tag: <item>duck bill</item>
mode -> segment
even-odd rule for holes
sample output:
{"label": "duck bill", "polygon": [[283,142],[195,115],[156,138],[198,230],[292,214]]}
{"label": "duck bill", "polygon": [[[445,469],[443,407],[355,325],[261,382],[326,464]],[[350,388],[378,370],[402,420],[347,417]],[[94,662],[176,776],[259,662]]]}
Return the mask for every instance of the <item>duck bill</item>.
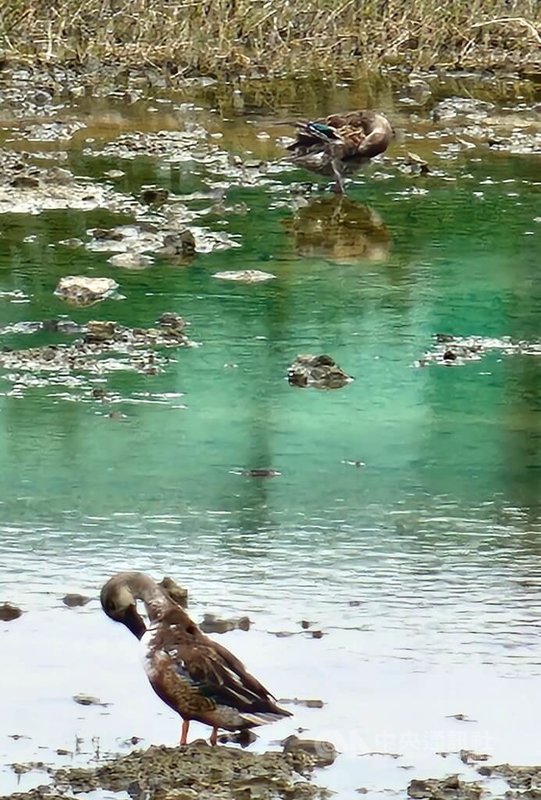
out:
{"label": "duck bill", "polygon": [[119,619],[139,640],[146,632],[146,626],[144,620],[138,613],[135,604],[128,607],[121,619]]}

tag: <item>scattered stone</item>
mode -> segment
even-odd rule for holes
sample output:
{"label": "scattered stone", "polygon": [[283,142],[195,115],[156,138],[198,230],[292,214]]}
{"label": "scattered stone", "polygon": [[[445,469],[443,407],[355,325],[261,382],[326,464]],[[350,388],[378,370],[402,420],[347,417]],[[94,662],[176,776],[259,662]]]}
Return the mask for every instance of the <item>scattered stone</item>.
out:
{"label": "scattered stone", "polygon": [[489,767],[485,766],[479,767],[477,771],[482,775],[494,777],[496,776],[504,779],[514,791],[506,793],[505,797],[520,798],[538,798],[541,794],[541,766],[515,766],[505,763]]}
{"label": "scattered stone", "polygon": [[492,775],[492,768],[488,766],[485,765],[480,767],[477,770],[480,775],[488,777]]}
{"label": "scattered stone", "polygon": [[460,749],[459,754],[460,760],[465,764],[469,764],[473,762],[482,762],[486,761],[491,757],[487,754],[480,754],[470,750],[464,749]]}
{"label": "scattered stone", "polygon": [[[0,369],[14,371],[4,376],[17,388],[18,395],[29,386],[64,385],[70,388],[84,385],[84,375],[92,374],[101,376],[106,373],[126,369],[151,374],[158,374],[168,362],[167,356],[153,352],[155,348],[166,348],[192,345],[185,332],[187,322],[176,314],[168,313],[157,320],[156,327],[148,328],[129,328],[112,321],[102,321],[92,320],[82,327],[83,337],[69,344],[47,345],[40,347],[16,350],[0,349]],[[96,388],[88,386],[89,393]],[[102,358],[108,354],[115,357]]]}
{"label": "scattered stone", "polygon": [[470,336],[464,337],[443,333],[437,333],[434,337],[434,344],[432,349],[428,351],[414,364],[418,367],[427,366],[431,364],[451,366],[458,366],[475,361],[479,361],[488,354],[495,352],[505,355],[528,355],[541,356],[541,342],[531,342],[523,340],[513,342],[509,337],[493,338],[478,336]]}
{"label": "scattered stone", "polygon": [[9,766],[11,766],[12,771],[19,775],[24,774],[32,770],[33,766],[29,763],[25,764],[21,763],[13,763]]}
{"label": "scattered stone", "polygon": [[98,698],[89,695],[83,694],[79,694],[74,696],[73,695],[73,700],[77,703],[84,706],[95,705],[99,706],[106,707],[111,704],[103,702]]}
{"label": "scattered stone", "polygon": [[5,622],[14,620],[18,618],[22,615],[23,611],[18,607],[9,602],[0,603],[0,620]]}
{"label": "scattered stone", "polygon": [[141,193],[141,199],[144,204],[149,205],[160,205],[168,201],[169,196],[169,192],[167,189],[160,187],[145,187]]}
{"label": "scattered stone", "polygon": [[55,166],[47,168],[33,162],[39,158],[28,153],[20,154],[7,149],[0,151],[2,166],[0,173],[0,214],[9,213],[38,214],[51,209],[64,209],[88,211],[98,208],[106,209],[115,213],[127,213],[136,216],[145,212],[146,208],[132,197],[115,191],[111,185],[96,183],[89,183],[87,179],[76,179],[67,169]]}
{"label": "scattered stone", "polygon": [[161,248],[156,251],[157,255],[165,257],[190,257],[194,255],[196,250],[196,243],[194,235],[189,228],[185,228],[180,231],[172,233],[166,233],[163,238],[163,244]]}
{"label": "scattered stone", "polygon": [[70,608],[83,606],[90,602],[92,598],[76,593],[68,593],[62,598],[62,602],[68,607]]}
{"label": "scattered stone", "polygon": [[63,299],[76,305],[84,306],[94,304],[103,300],[111,296],[114,291],[118,288],[118,284],[112,278],[90,278],[82,276],[66,276],[60,280],[55,290],[54,294]]}
{"label": "scattered stone", "polygon": [[273,274],[257,270],[242,270],[238,271],[228,271],[218,272],[213,275],[214,278],[225,280],[249,283],[257,283],[269,281],[277,277]]}
{"label": "scattered stone", "polygon": [[152,265],[153,261],[152,258],[143,254],[126,251],[127,252],[118,253],[110,257],[107,261],[113,266],[128,269],[144,269]]}
{"label": "scattered stone", "polygon": [[474,721],[465,714],[463,713],[459,713],[455,714],[447,715],[447,718],[451,718],[455,719],[459,721],[472,722]]}
{"label": "scattered stone", "polygon": [[82,326],[68,319],[47,319],[42,321],[22,321],[12,324],[0,329],[0,334],[33,334],[40,331],[49,332],[56,332],[64,334],[69,334],[78,333],[83,330]]}
{"label": "scattered stone", "polygon": [[177,583],[169,576],[165,576],[159,584],[167,593],[172,600],[185,609],[188,605],[188,590]]}
{"label": "scattered stone", "polygon": [[59,755],[63,756],[72,755],[72,752],[66,749],[62,748],[57,748],[56,750],[56,754]]}
{"label": "scattered stone", "polygon": [[333,764],[338,754],[334,745],[330,742],[322,740],[300,739],[296,735],[291,735],[282,741],[283,749],[284,754],[296,754],[300,752],[308,754],[313,759],[315,766],[320,767],[329,766]]}
{"label": "scattered stone", "polygon": [[305,629],[305,630],[309,628],[311,624],[308,620],[301,620],[300,624],[303,629]]}
{"label": "scattered stone", "polygon": [[223,744],[231,743],[238,744],[244,749],[253,743],[259,738],[253,730],[249,729],[245,729],[237,732],[227,732],[220,735],[218,741]]}
{"label": "scattered stone", "polygon": [[176,337],[183,333],[188,324],[182,317],[175,313],[169,312],[165,312],[158,318],[157,323],[161,328],[166,330],[169,329],[172,336]]}
{"label": "scattered stone", "polygon": [[459,780],[458,775],[452,775],[442,779],[429,779],[425,780],[413,779],[410,783],[407,790],[409,797],[419,800],[478,800],[483,792],[481,785],[474,782],[467,782]]}
{"label": "scattered stone", "polygon": [[122,178],[125,176],[125,172],[121,170],[117,169],[112,169],[105,172],[104,175],[114,180]]}
{"label": "scattered stone", "polygon": [[245,631],[248,631],[251,623],[249,618],[245,616],[238,618],[222,619],[211,613],[205,613],[202,622],[198,625],[204,633],[226,633],[237,629]]}
{"label": "scattered stone", "polygon": [[309,632],[312,638],[316,639],[320,639],[325,635],[323,631],[319,630],[313,630]]}
{"label": "scattered stone", "polygon": [[55,166],[49,169],[47,175],[49,180],[57,184],[64,185],[68,185],[72,183],[74,179],[74,177],[71,172],[67,169]]}
{"label": "scattered stone", "polygon": [[273,478],[281,475],[281,472],[271,468],[255,468],[242,471],[244,472],[241,473],[247,477],[254,478]]}
{"label": "scattered stone", "polygon": [[94,228],[89,231],[93,238],[98,241],[121,241],[124,237],[124,233],[120,230],[113,228]]}
{"label": "scattered stone", "polygon": [[10,181],[10,185],[14,188],[21,189],[30,189],[37,188],[41,185],[38,177],[31,175],[19,175],[14,178]]}
{"label": "scattered stone", "polygon": [[324,707],[324,701],[317,699],[301,699],[296,697],[294,698],[282,698],[278,701],[283,704],[287,704],[300,705],[309,708],[315,708],[319,709]]}
{"label": "scattered stone", "polygon": [[289,384],[303,388],[310,386],[321,389],[333,389],[340,388],[355,380],[343,371],[330,356],[323,354],[319,355],[303,354],[298,356],[290,366],[287,375]]}
{"label": "scattered stone", "polygon": [[133,735],[123,742],[123,745],[127,747],[137,745],[140,741],[144,740],[140,737]]}
{"label": "scattered stone", "polygon": [[406,156],[399,165],[399,169],[412,175],[418,175],[425,176],[431,172],[428,162],[416,154],[409,151]]}
{"label": "scattered stone", "polygon": [[472,98],[456,97],[450,97],[436,104],[432,113],[433,120],[437,122],[450,120],[459,117],[465,117],[471,120],[478,121],[485,119],[494,108],[494,104],[489,102],[478,100]]}

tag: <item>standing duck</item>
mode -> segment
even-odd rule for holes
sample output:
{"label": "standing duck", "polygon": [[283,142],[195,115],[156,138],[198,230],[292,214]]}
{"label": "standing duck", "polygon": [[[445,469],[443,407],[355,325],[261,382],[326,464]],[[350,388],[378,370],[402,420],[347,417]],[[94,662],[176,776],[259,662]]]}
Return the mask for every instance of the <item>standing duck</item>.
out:
{"label": "standing duck", "polygon": [[344,178],[354,174],[372,158],[386,150],[394,136],[394,130],[384,115],[371,111],[354,111],[343,114],[334,114],[326,118],[296,124],[298,132],[295,141],[286,148],[292,155],[287,159],[298,166],[318,174],[336,178],[333,191],[341,194],[345,193]]}
{"label": "standing duck", "polygon": [[[270,693],[259,681],[247,672],[243,664],[227,649],[205,635],[182,608],[171,599],[165,590],[149,577],[139,572],[123,572],[114,576],[103,586],[100,597],[103,610],[112,619],[125,625],[141,642],[144,648],[145,671],[153,689],[162,700],[183,718],[180,745],[186,745],[190,720],[196,720],[212,727],[210,743],[215,746],[219,727],[231,731],[243,730],[290,716],[291,713],[279,707]],[[149,630],[137,610],[136,600],[144,601],[149,620]]]}

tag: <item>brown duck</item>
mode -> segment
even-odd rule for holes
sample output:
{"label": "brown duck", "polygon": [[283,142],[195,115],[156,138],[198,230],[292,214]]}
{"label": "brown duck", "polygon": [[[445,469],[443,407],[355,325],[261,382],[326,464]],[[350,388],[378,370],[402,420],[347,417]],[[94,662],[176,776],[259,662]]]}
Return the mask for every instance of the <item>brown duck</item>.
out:
{"label": "brown duck", "polygon": [[287,147],[291,154],[287,159],[298,166],[318,174],[335,178],[334,191],[341,194],[345,193],[344,178],[354,174],[374,157],[386,150],[394,136],[394,130],[386,117],[379,113],[364,110],[332,115],[326,118],[313,121],[296,123],[297,136],[294,142]]}
{"label": "brown duck", "polygon": [[[112,619],[125,625],[140,639],[144,649],[145,670],[152,687],[159,697],[183,718],[180,745],[186,745],[190,720],[195,720],[213,727],[209,743],[216,745],[219,727],[231,731],[243,730],[290,716],[291,713],[279,707],[270,693],[259,681],[247,672],[243,664],[226,648],[205,635],[190,618],[185,610],[172,601],[165,590],[149,577],[140,572],[124,572],[114,576],[103,586],[100,599],[104,611]],[[149,630],[137,610],[136,600],[144,601],[149,620]]]}

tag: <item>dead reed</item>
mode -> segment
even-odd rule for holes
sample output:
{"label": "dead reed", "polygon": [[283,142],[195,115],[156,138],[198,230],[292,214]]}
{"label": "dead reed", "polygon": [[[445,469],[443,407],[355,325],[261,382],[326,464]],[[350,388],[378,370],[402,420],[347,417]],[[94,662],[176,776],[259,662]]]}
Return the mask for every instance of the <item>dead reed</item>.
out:
{"label": "dead reed", "polygon": [[77,62],[123,63],[139,67],[149,64],[167,67],[178,74],[226,77],[243,74],[268,77],[319,72],[341,72],[348,75],[382,64],[409,64],[414,67],[465,67],[516,66],[541,62],[541,3],[537,0],[335,0],[119,0],[0,0],[0,45],[4,58],[62,63]]}

